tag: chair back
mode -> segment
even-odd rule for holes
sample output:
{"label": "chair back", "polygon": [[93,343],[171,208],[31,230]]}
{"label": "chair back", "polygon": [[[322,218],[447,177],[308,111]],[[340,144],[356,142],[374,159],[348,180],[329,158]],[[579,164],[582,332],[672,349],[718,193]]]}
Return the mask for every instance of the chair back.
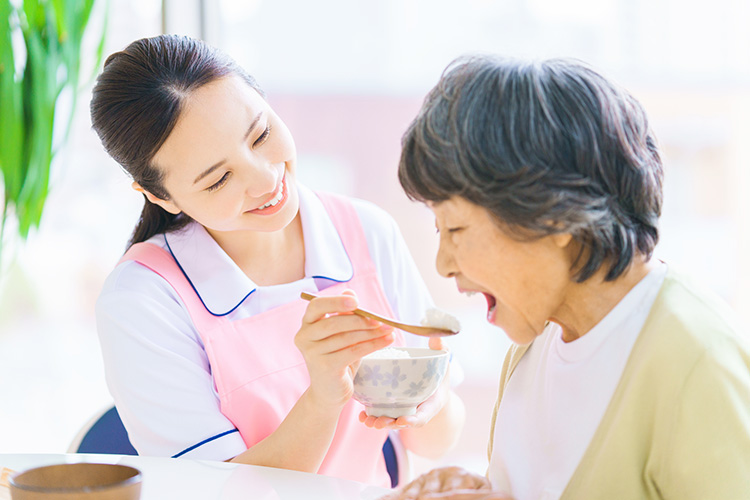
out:
{"label": "chair back", "polygon": [[106,408],[93,417],[81,430],[72,443],[68,451],[70,453],[119,454],[124,455],[134,455],[138,454],[132,445],[116,408],[112,406]]}
{"label": "chair back", "polygon": [[391,487],[394,488],[397,486],[405,484],[411,480],[411,472],[410,459],[407,451],[400,439],[397,431],[391,431],[383,447],[383,452],[387,471],[391,480]]}

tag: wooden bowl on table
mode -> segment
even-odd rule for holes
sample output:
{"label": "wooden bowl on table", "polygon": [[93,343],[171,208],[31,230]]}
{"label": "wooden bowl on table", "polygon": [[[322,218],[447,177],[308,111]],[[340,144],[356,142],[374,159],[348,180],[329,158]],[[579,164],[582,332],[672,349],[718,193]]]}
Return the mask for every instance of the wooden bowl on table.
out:
{"label": "wooden bowl on table", "polygon": [[132,467],[118,464],[86,463],[69,463],[40,467],[17,473],[9,479],[11,500],[138,500],[140,497],[142,478],[140,471]]}

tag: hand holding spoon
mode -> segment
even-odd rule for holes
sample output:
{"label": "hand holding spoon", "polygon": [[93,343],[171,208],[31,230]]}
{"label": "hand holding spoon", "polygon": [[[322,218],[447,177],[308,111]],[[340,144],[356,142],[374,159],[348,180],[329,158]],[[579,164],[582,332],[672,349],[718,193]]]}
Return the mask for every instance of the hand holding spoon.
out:
{"label": "hand holding spoon", "polygon": [[[404,331],[420,336],[433,337],[438,337],[455,335],[460,332],[448,329],[435,327],[412,325],[398,322],[392,319],[386,318],[364,309],[359,308],[352,311],[353,313],[363,317],[370,318]],[[310,301],[318,296],[302,291],[301,298]]]}

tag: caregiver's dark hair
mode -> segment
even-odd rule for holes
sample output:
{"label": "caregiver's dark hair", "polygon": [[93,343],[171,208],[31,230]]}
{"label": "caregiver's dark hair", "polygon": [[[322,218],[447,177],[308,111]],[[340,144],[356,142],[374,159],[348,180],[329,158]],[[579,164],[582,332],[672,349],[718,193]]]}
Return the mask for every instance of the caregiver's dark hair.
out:
{"label": "caregiver's dark hair", "polygon": [[[92,124],[108,154],[120,164],[141,187],[159,198],[169,199],[169,195],[163,186],[163,172],[156,167],[152,160],[175,126],[185,102],[193,91],[213,81],[232,74],[240,76],[252,87],[262,93],[255,80],[225,54],[199,40],[173,35],[163,35],[135,41],[123,50],[108,57],[93,89],[93,97],[90,104]],[[143,241],[156,234],[183,227],[190,219],[183,214],[174,215],[151,203],[144,197],[144,208],[127,246]]]}
{"label": "caregiver's dark hair", "polygon": [[659,153],[644,110],[632,96],[581,62],[561,59],[527,62],[485,56],[461,58],[450,64],[436,86],[430,91],[419,113],[403,137],[399,174],[401,184],[409,198],[425,202],[442,202],[456,195],[488,210],[500,225],[519,238],[533,238],[558,233],[570,233],[582,248],[574,265],[576,281],[583,282],[604,265],[608,266],[606,280],[614,280],[626,270],[637,253],[650,258],[658,239],[657,221],[661,213],[663,172]]}

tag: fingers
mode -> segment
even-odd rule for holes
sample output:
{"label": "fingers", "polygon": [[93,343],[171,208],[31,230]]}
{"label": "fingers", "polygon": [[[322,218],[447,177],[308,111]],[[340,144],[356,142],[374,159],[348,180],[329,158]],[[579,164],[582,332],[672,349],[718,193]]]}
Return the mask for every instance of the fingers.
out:
{"label": "fingers", "polygon": [[359,421],[368,427],[378,429],[399,429],[411,426],[399,421],[399,419],[395,419],[388,417],[380,416],[382,417],[368,416],[363,410],[359,416]]}
{"label": "fingers", "polygon": [[348,332],[354,332],[360,330],[372,330],[381,326],[380,322],[350,313],[359,306],[353,291],[345,290],[342,295],[318,297],[310,301],[302,319],[302,327],[305,331],[305,339],[313,341],[321,340],[333,335]]}
{"label": "fingers", "polygon": [[459,467],[447,467],[449,468],[439,469],[437,477],[440,482],[440,491],[463,490],[465,489],[470,490],[484,489],[489,490],[490,486],[488,480],[483,476],[471,473],[464,469]]}
{"label": "fingers", "polygon": [[471,500],[513,500],[512,498],[498,492],[489,492],[486,490],[462,490],[432,493],[421,492],[416,496],[398,490],[385,496],[379,500]]}
{"label": "fingers", "polygon": [[437,337],[430,337],[428,343],[429,348],[435,350],[441,350],[445,349],[445,344],[442,339],[443,338]]}
{"label": "fingers", "polygon": [[336,314],[349,313],[358,307],[358,301],[353,291],[345,290],[342,295],[318,297],[310,301],[304,314],[302,320],[302,324],[312,324],[322,319],[331,314]]}
{"label": "fingers", "polygon": [[392,330],[393,328],[373,320],[350,314],[336,314],[321,319],[311,324],[303,324],[301,331],[302,340],[310,342],[318,342],[330,339],[338,341],[339,347],[332,347],[328,350],[334,351],[346,345],[378,336],[369,334],[382,327]]}
{"label": "fingers", "polygon": [[442,500],[513,500],[496,493],[492,493],[489,481],[483,476],[477,475],[459,467],[445,467],[436,469],[423,474],[407,485],[384,497],[380,500],[412,500],[419,499]]}
{"label": "fingers", "polygon": [[345,364],[350,365],[361,360],[361,358],[371,353],[384,348],[393,343],[395,339],[393,332],[393,328],[386,325],[382,325],[372,330],[353,332],[349,332],[324,339],[319,342],[320,352],[338,360],[344,360]]}
{"label": "fingers", "polygon": [[457,490],[455,491],[423,494],[419,498],[423,500],[512,500],[512,499],[499,493],[495,493],[484,490]]}
{"label": "fingers", "polygon": [[366,355],[390,345],[394,339],[391,327],[374,320],[350,313],[358,306],[355,292],[347,290],[340,295],[318,297],[310,301],[302,320],[302,327],[294,341],[300,350],[311,355],[336,355],[330,362],[348,365]]}
{"label": "fingers", "polygon": [[373,352],[388,346],[394,341],[393,329],[385,324],[373,329],[339,333],[334,334],[319,340],[305,341],[298,338],[294,340],[306,359],[317,358],[320,366],[339,367],[350,366],[355,372],[361,358]]}
{"label": "fingers", "polygon": [[489,481],[484,477],[470,472],[460,467],[444,467],[442,468],[434,469],[424,474],[411,483],[404,487],[403,492],[407,494],[432,493],[445,492],[457,490],[487,490],[488,493],[490,488]]}
{"label": "fingers", "polygon": [[413,427],[420,427],[424,425],[430,420],[431,416],[418,414],[410,416],[403,416],[395,419],[393,418],[382,416],[378,417],[372,416],[368,416],[364,411],[359,414],[359,421],[368,427],[376,429],[392,429],[396,430]]}

